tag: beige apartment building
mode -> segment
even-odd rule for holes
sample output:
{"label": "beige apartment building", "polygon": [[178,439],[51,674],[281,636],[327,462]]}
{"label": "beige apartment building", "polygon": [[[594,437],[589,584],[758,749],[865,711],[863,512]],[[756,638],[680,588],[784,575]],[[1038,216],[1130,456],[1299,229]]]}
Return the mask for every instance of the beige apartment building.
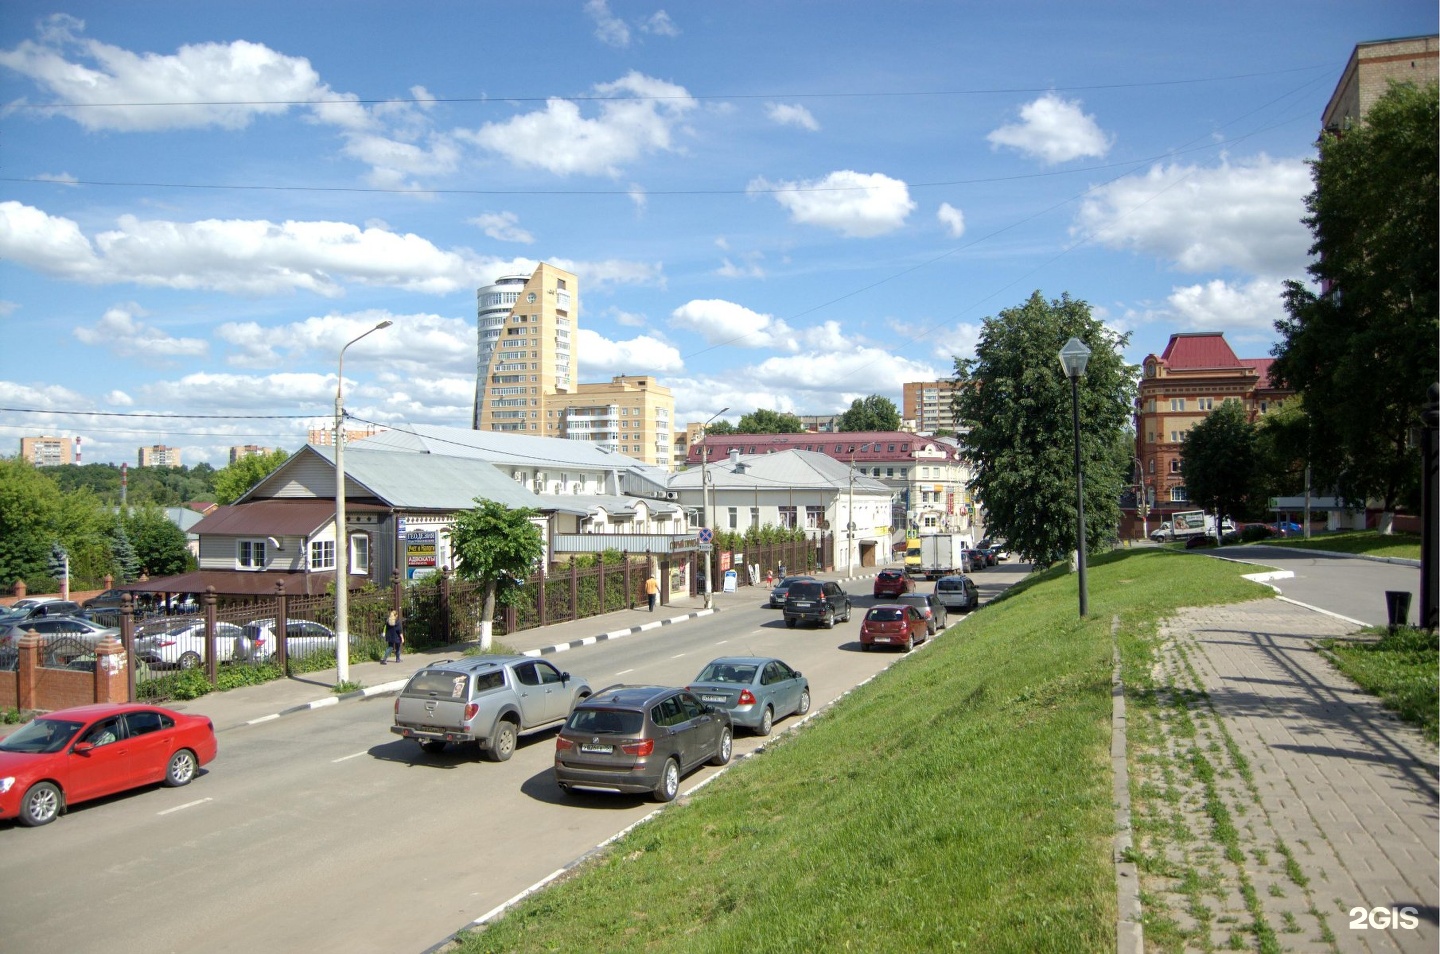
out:
{"label": "beige apartment building", "polygon": [[36,466],[48,466],[67,465],[74,462],[73,447],[74,438],[39,436],[21,438],[21,457]]}
{"label": "beige apartment building", "polygon": [[[344,428],[345,439],[347,444],[385,432],[386,428],[367,424]],[[333,443],[334,427],[332,425],[308,429],[308,443],[320,446],[329,446]]]}
{"label": "beige apartment building", "polygon": [[269,454],[273,448],[252,444],[248,445],[239,445],[231,446],[229,450],[229,463],[233,464],[245,457]]}
{"label": "beige apartment building", "polygon": [[1376,100],[1385,93],[1390,82],[1409,82],[1419,86],[1435,82],[1440,61],[1440,37],[1430,35],[1368,42],[1357,44],[1322,116],[1322,126],[1326,132],[1339,133],[1365,115]]}
{"label": "beige apartment building", "polygon": [[546,410],[561,424],[558,436],[595,443],[607,449],[668,470],[674,469],[674,402],[672,392],[653,377],[619,375],[607,383],[579,384],[573,394],[558,394],[551,397],[552,407]]}
{"label": "beige apartment building", "polygon": [[941,380],[930,382],[907,382],[903,384],[902,417],[919,434],[933,434],[942,430],[954,433],[959,431],[954,417],[953,402],[956,385],[955,380]]}
{"label": "beige apartment building", "polygon": [[472,427],[477,430],[491,430],[554,437],[563,436],[564,417],[558,413],[577,394],[578,368],[571,347],[578,329],[579,298],[577,276],[542,262],[531,275],[501,276],[494,284],[477,289],[477,382]]}
{"label": "beige apartment building", "polygon": [[181,448],[162,445],[152,445],[147,447],[140,447],[138,451],[138,465],[142,467],[181,467]]}

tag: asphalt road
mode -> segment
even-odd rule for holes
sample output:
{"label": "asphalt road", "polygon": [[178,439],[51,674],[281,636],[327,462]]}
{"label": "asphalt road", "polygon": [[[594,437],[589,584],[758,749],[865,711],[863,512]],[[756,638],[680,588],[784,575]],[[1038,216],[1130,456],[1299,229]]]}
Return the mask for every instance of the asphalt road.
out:
{"label": "asphalt road", "polygon": [[[561,794],[551,778],[554,730],[526,738],[510,762],[494,765],[461,748],[432,756],[390,733],[392,697],[378,697],[221,732],[220,754],[203,777],[184,789],[155,788],[77,806],[53,826],[3,831],[5,862],[0,868],[0,947],[12,954],[41,952],[424,951],[654,810],[656,804],[639,797]],[[807,675],[817,710],[902,657],[899,653],[859,651],[858,622],[869,603],[868,586],[856,581],[848,588],[858,601],[853,620],[832,630],[785,628],[778,612],[758,605],[579,649],[551,658],[598,688],[615,682],[685,684],[710,659],[723,654],[776,654]],[[1024,575],[1013,563],[976,575],[986,599]],[[741,731],[736,738],[736,756],[757,748],[760,740]],[[719,770],[707,767],[685,778],[681,795]]]}
{"label": "asphalt road", "polygon": [[1418,567],[1320,553],[1295,548],[1255,545],[1200,552],[1214,556],[1260,564],[1264,566],[1294,572],[1294,578],[1274,581],[1274,585],[1287,597],[1369,625],[1383,626],[1388,623],[1385,592],[1389,590],[1410,592],[1411,596],[1409,623],[1418,621],[1420,572]]}

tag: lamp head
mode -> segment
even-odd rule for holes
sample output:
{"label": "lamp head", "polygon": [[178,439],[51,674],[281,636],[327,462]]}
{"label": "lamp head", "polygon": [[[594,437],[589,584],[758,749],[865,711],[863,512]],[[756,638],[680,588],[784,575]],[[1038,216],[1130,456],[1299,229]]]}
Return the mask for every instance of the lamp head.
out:
{"label": "lamp head", "polygon": [[1067,377],[1073,380],[1083,377],[1092,350],[1076,337],[1071,337],[1059,352],[1059,357]]}

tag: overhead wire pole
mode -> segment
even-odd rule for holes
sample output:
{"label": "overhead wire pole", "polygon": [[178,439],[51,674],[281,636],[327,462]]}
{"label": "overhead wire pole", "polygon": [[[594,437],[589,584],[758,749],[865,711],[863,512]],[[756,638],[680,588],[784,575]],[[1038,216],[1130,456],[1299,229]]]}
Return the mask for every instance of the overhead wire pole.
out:
{"label": "overhead wire pole", "polygon": [[1070,380],[1072,393],[1072,411],[1077,503],[1077,554],[1079,609],[1079,615],[1082,619],[1088,615],[1088,599],[1086,575],[1086,551],[1083,476],[1080,436],[1078,382],[1085,372],[1091,350],[1077,338],[1071,337],[1059,354],[1062,366]]}
{"label": "overhead wire pole", "polygon": [[[706,439],[706,429],[711,422],[729,410],[728,406],[714,414],[701,425],[700,435],[702,450],[702,499],[704,528],[710,528],[710,493],[708,473],[708,443]],[[704,551],[704,608],[709,609],[713,608],[712,589],[712,568],[711,559],[712,543],[706,543]]]}

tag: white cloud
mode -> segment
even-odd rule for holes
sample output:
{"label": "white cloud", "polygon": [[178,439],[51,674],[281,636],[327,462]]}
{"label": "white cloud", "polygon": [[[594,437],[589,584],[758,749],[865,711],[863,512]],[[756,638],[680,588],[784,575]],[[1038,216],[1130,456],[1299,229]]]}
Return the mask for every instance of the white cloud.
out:
{"label": "white cloud", "polygon": [[539,167],[556,174],[619,175],[621,167],[649,153],[677,150],[672,137],[683,118],[697,103],[683,87],[631,72],[615,82],[595,85],[599,116],[586,119],[575,102],[559,98],[549,99],[544,110],[521,115],[471,131],[457,131],[455,135],[504,156],[517,166]]}
{"label": "white cloud", "polygon": [[810,111],[803,106],[786,104],[772,103],[766,105],[767,116],[776,124],[794,126],[811,131],[818,131],[821,127]]}
{"label": "white cloud", "polygon": [[582,328],[577,333],[577,353],[583,355],[583,365],[590,373],[610,375],[627,374],[660,374],[680,371],[685,366],[678,350],[673,346],[649,335],[643,335],[624,341],[610,341],[590,329]]}
{"label": "white cloud", "polygon": [[1101,130],[1093,117],[1085,114],[1079,101],[1064,100],[1053,92],[1021,107],[1021,123],[1002,126],[986,136],[992,146],[1008,146],[1051,165],[1083,157],[1103,157],[1109,150],[1111,141]]}
{"label": "white cloud", "polygon": [[106,394],[104,399],[107,404],[114,406],[120,406],[124,407],[133,406],[134,402],[133,398],[125,392],[118,390],[112,390]]}
{"label": "white cloud", "polygon": [[771,183],[763,178],[754,179],[747,188],[752,194],[770,192],[778,203],[789,211],[794,222],[829,228],[847,237],[873,237],[892,232],[902,227],[907,216],[917,205],[910,199],[906,182],[880,174],[864,174],[847,170],[834,172],[820,180]]}
{"label": "white cloud", "polygon": [[[39,40],[24,40],[13,49],[0,51],[0,64],[22,75],[51,93],[55,102],[73,104],[57,111],[91,130],[137,131],[214,126],[229,129],[243,129],[258,115],[279,115],[291,110],[293,104],[335,97],[305,58],[286,56],[253,42],[207,43],[182,46],[173,55],[139,54],[81,36],[83,21],[58,13],[44,22]],[[136,105],[103,105],[163,102],[164,108]]]}
{"label": "white cloud", "polygon": [[659,10],[641,22],[641,30],[646,33],[659,36],[674,37],[681,34],[679,29],[664,10]]}
{"label": "white cloud", "polygon": [[532,234],[518,225],[519,219],[515,213],[507,211],[500,212],[487,212],[469,220],[470,223],[480,227],[486,235],[498,241],[516,242],[526,244],[533,244],[535,240]]}
{"label": "white cloud", "polygon": [[766,273],[761,264],[764,258],[764,253],[756,251],[742,254],[738,264],[732,261],[730,257],[723,257],[721,266],[714,271],[718,276],[730,278],[764,278]]}
{"label": "white cloud", "polygon": [[1282,283],[1276,279],[1257,279],[1237,286],[1218,279],[1201,284],[1175,288],[1166,300],[1174,323],[1184,330],[1242,329],[1273,334],[1274,322],[1285,315],[1281,297]]}
{"label": "white cloud", "polygon": [[371,309],[349,313],[331,313],[288,324],[263,326],[254,322],[228,322],[217,327],[215,336],[232,347],[227,362],[240,367],[270,368],[278,365],[308,365],[325,368],[335,364],[341,346],[386,319],[394,324],[362,339],[346,351],[347,370],[374,370],[401,378],[415,380],[445,373],[468,373],[473,400],[476,339],[472,321],[427,313],[395,314],[385,310]]}
{"label": "white cloud", "polygon": [[1213,167],[1157,165],[1144,174],[1127,177],[1102,187],[1083,201],[1074,231],[1088,234],[1101,244],[1166,259],[1183,272],[1200,272],[1231,268],[1252,275],[1303,278],[1311,236],[1300,220],[1305,214],[1304,197],[1312,187],[1309,171],[1303,160],[1272,160],[1263,155],[1247,162]]}
{"label": "white cloud", "polygon": [[20,306],[16,302],[8,300],[0,300],[0,317],[7,317],[15,312]]}
{"label": "white cloud", "polygon": [[208,341],[195,338],[176,338],[161,330],[135,320],[136,307],[116,308],[108,309],[96,324],[88,327],[80,326],[73,330],[75,337],[84,344],[105,348],[116,356],[131,359],[138,359],[143,363],[161,364],[172,363],[175,359],[201,357],[208,355]]}
{"label": "white cloud", "polygon": [[596,23],[595,35],[603,44],[622,49],[630,44],[630,32],[624,21],[612,15],[606,0],[587,0],[584,6],[584,12]]}
{"label": "white cloud", "polygon": [[963,212],[947,203],[942,203],[937,212],[937,218],[946,229],[950,237],[959,238],[965,233],[965,222]]}
{"label": "white cloud", "polygon": [[733,302],[713,300],[693,300],[672,311],[670,325],[700,334],[710,346],[727,345],[744,348],[775,348],[786,351],[796,351],[795,333],[787,324],[771,315],[758,313]]}

